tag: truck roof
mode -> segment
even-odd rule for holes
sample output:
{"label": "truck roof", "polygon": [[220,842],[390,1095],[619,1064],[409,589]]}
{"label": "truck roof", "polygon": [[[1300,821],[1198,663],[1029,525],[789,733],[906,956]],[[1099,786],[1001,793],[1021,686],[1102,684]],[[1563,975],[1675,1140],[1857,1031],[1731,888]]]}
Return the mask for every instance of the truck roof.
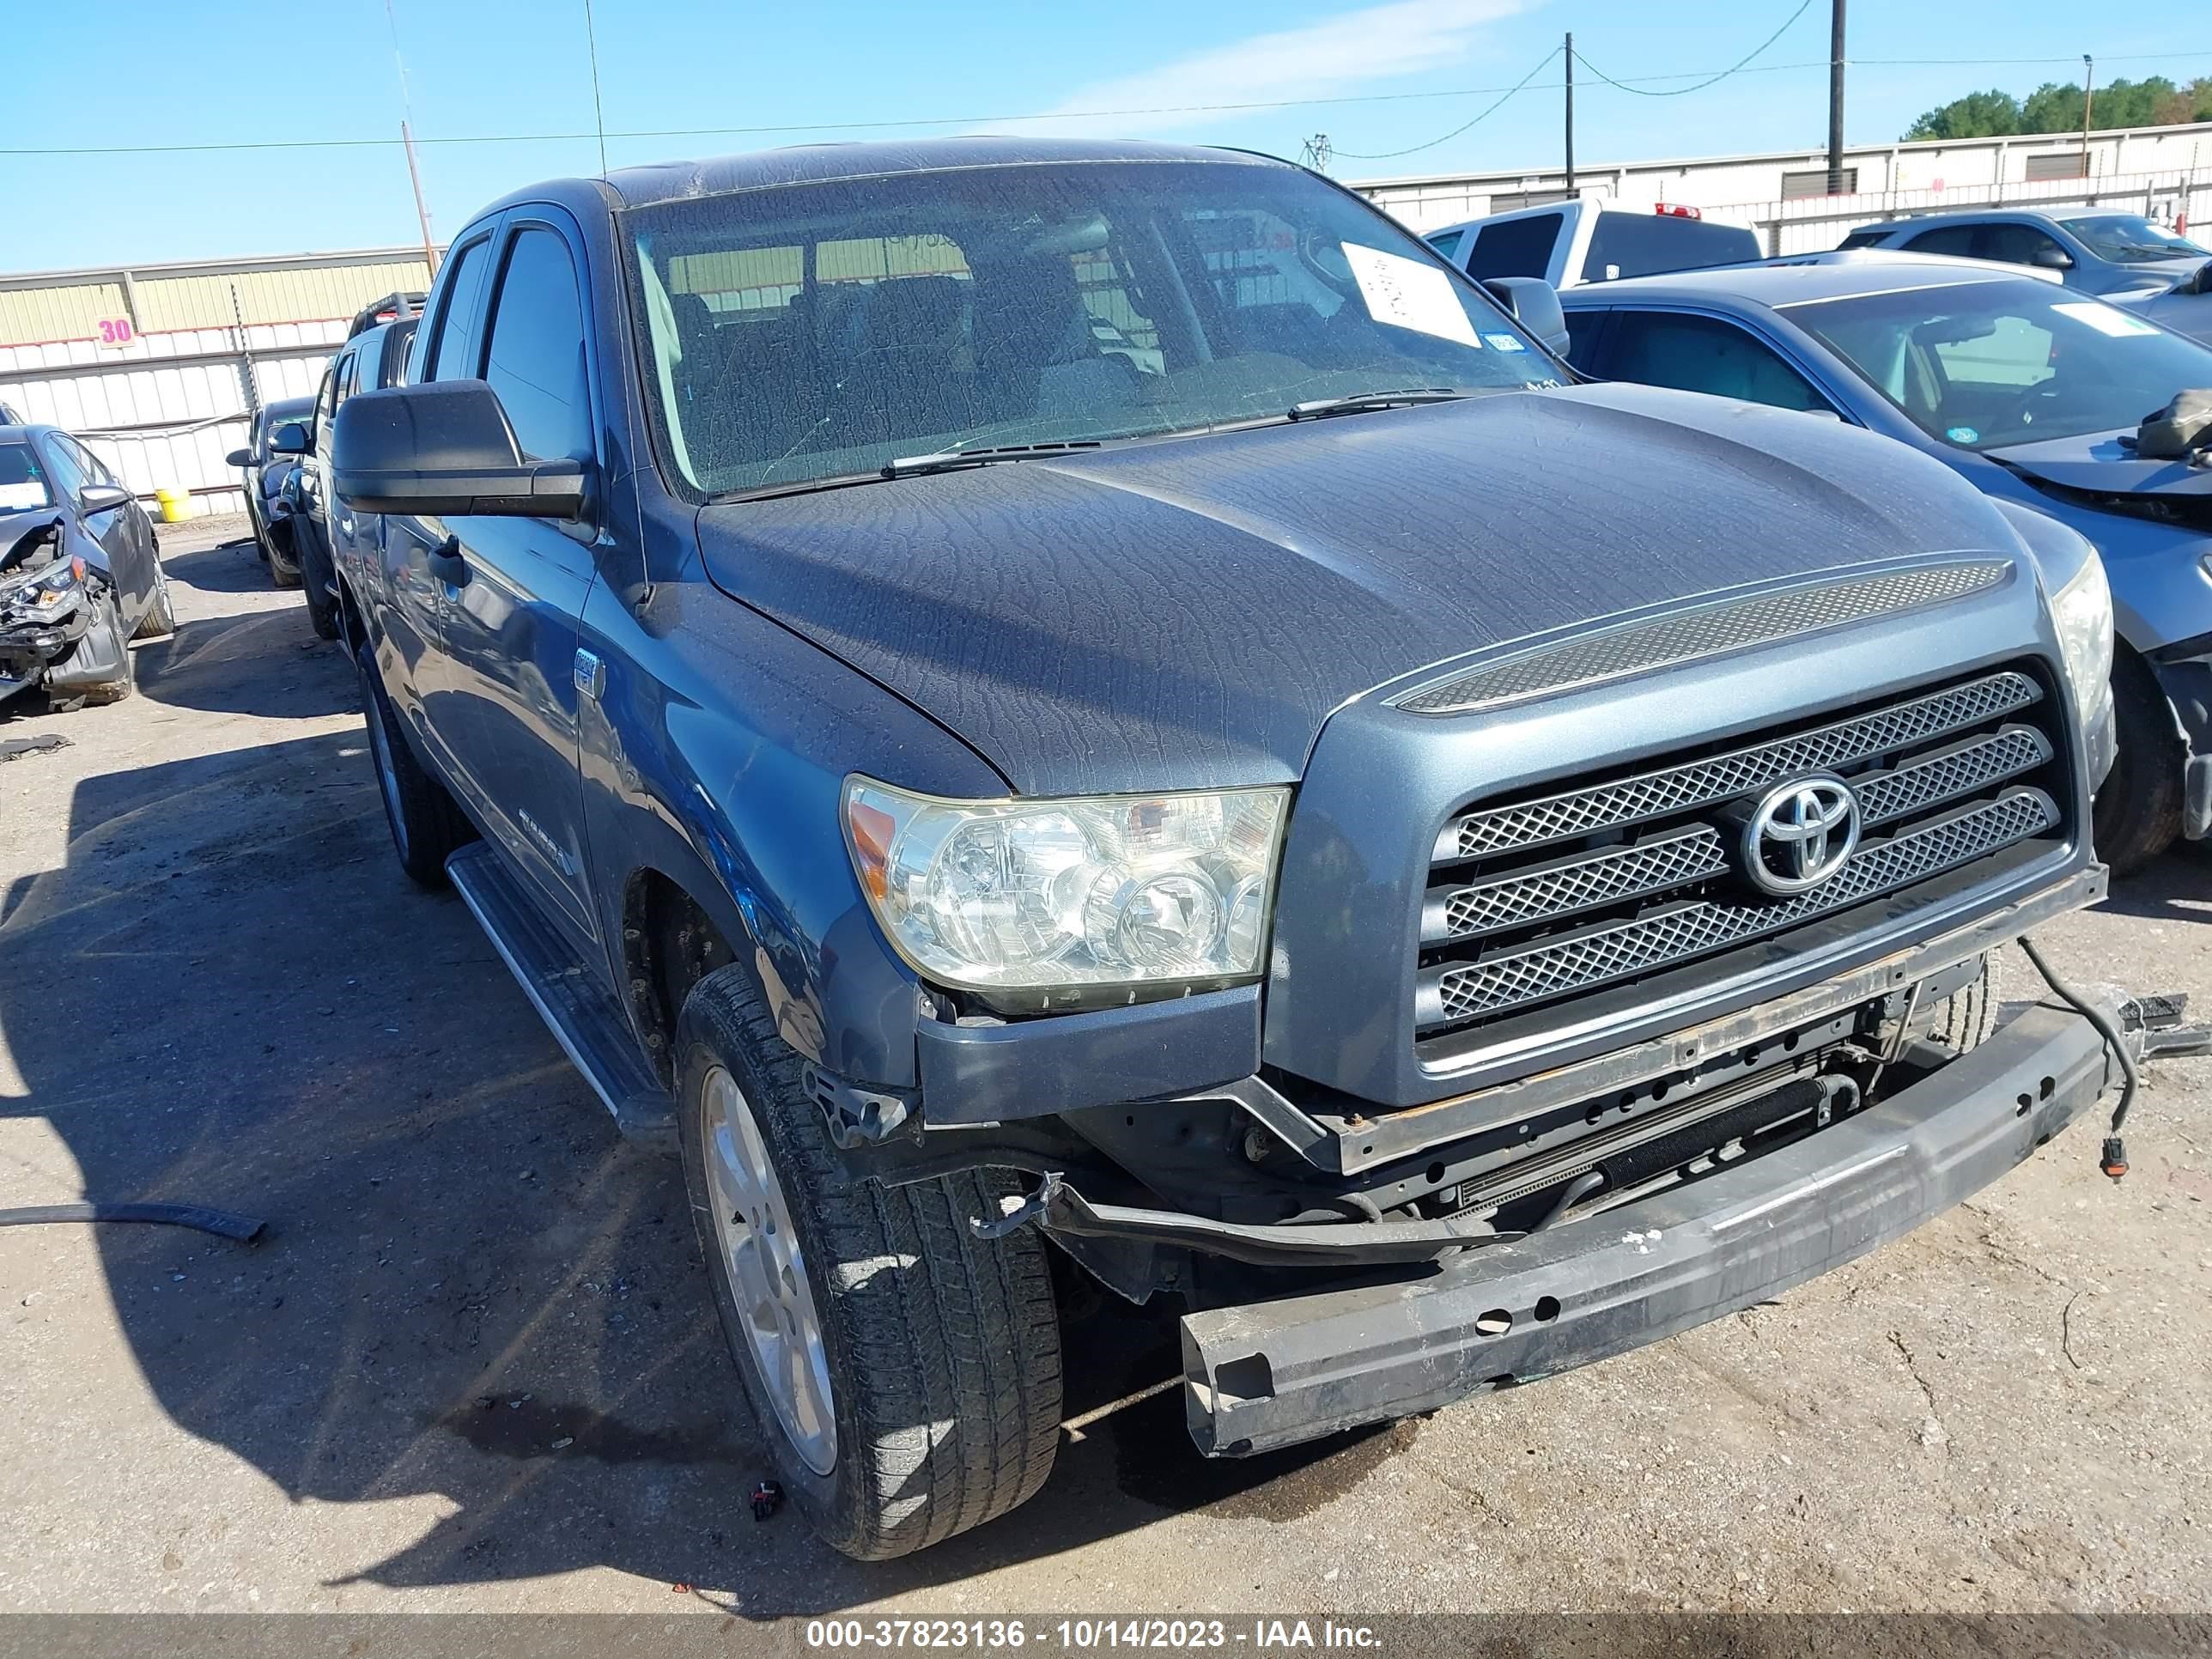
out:
{"label": "truck roof", "polygon": [[1569,307],[1605,305],[1625,295],[1641,300],[1732,298],[1771,307],[1812,301],[2004,280],[2034,280],[2034,274],[2018,266],[1935,256],[1866,251],[1840,255],[1831,253],[1590,283],[1562,293],[1562,303]]}
{"label": "truck roof", "polygon": [[953,137],[802,145],[739,155],[624,167],[599,178],[560,179],[523,188],[483,210],[487,213],[513,203],[536,200],[570,201],[592,196],[618,210],[763,187],[877,176],[891,173],[1011,165],[1170,161],[1286,167],[1291,163],[1249,152],[1217,148],[1133,142],[975,136]]}

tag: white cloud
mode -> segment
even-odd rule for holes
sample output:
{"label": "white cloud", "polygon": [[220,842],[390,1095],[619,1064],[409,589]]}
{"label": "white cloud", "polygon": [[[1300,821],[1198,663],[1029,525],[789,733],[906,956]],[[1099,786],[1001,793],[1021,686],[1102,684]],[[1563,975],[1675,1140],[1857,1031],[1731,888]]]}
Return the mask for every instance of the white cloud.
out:
{"label": "white cloud", "polygon": [[[1091,111],[1172,111],[1193,106],[1283,101],[1338,95],[1373,82],[1449,65],[1468,57],[1484,27],[1543,0],[1391,0],[1297,28],[1257,35],[1130,74],[1087,84],[1047,112],[1048,118]],[[1000,129],[1062,136],[1132,136],[1187,129],[1221,119],[1206,113],[1164,113],[1044,119],[1003,124]]]}

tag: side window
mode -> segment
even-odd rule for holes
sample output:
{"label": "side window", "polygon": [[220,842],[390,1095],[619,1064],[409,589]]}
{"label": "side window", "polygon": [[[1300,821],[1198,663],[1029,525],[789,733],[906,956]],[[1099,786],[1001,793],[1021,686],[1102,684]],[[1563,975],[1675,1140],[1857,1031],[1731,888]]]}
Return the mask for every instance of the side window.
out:
{"label": "side window", "polygon": [[59,494],[73,503],[79,498],[88,480],[87,471],[72,452],[73,446],[58,437],[50,437],[46,446],[46,458],[53,484]]}
{"label": "side window", "polygon": [[339,359],[336,372],[331,410],[331,414],[343,404],[356,389],[356,378],[359,360],[357,353],[349,352]]}
{"label": "side window", "polygon": [[405,371],[416,325],[411,319],[394,325],[386,335],[374,380],[375,388],[386,388],[405,383]]}
{"label": "side window", "polygon": [[1985,226],[1978,255],[1983,258],[2018,264],[2031,264],[2039,253],[2047,257],[2051,252],[2063,255],[2064,251],[2054,238],[2033,226],[2017,223],[1997,223]]}
{"label": "side window", "polygon": [[57,447],[65,452],[89,483],[113,485],[118,482],[99,457],[74,438],[64,435],[56,438]]}
{"label": "side window", "polygon": [[453,258],[442,293],[436,327],[429,342],[423,380],[474,378],[476,372],[474,303],[489,255],[489,240],[487,236],[474,242]]}
{"label": "side window", "polygon": [[1837,246],[1840,251],[1875,246],[1881,243],[1888,233],[1881,228],[1852,232]]}
{"label": "side window", "polygon": [[1600,362],[1598,347],[1611,313],[1598,309],[1568,310],[1565,314],[1570,337],[1567,356],[1571,365],[1587,374],[1601,374],[1605,372]]}
{"label": "side window", "polygon": [[1978,252],[1978,244],[1983,227],[1973,225],[1950,225],[1924,232],[1912,238],[1904,245],[1905,250],[1920,253],[1959,258],[1989,257]]}
{"label": "side window", "polygon": [[[310,419],[312,425],[320,425],[329,420],[335,408],[337,365],[334,362],[326,371],[319,387],[313,412]],[[285,424],[280,421],[277,425]]]}
{"label": "side window", "polygon": [[1561,214],[1551,213],[1491,224],[1478,230],[1464,269],[1477,279],[1506,276],[1545,277],[1563,222]]}
{"label": "side window", "polygon": [[1608,354],[1610,378],[1705,393],[1799,410],[1824,410],[1830,406],[1810,385],[1773,351],[1736,325],[1713,319],[1677,313],[1619,311]]}
{"label": "side window", "polygon": [[564,238],[550,229],[526,226],[512,238],[491,316],[484,378],[499,395],[525,455],[534,459],[588,459],[594,453],[586,380],[583,313],[574,265]]}
{"label": "side window", "polygon": [[1467,236],[1467,232],[1463,228],[1437,234],[1425,239],[1433,248],[1449,262],[1457,264],[1460,249]]}

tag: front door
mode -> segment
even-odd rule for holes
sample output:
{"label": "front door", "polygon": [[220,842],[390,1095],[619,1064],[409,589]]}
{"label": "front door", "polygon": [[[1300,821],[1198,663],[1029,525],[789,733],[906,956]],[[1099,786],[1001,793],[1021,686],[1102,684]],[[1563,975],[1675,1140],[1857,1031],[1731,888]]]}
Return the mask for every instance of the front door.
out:
{"label": "front door", "polygon": [[[580,945],[594,942],[598,931],[587,891],[578,742],[579,702],[596,690],[590,675],[580,671],[579,621],[596,571],[590,546],[553,520],[469,516],[443,520],[450,542],[441,618],[446,673],[431,718],[450,750],[475,814],[516,866],[536,882]],[[522,451],[530,459],[598,459],[585,349],[582,264],[567,228],[520,210],[510,216],[495,270],[479,348],[482,376],[499,396]]]}

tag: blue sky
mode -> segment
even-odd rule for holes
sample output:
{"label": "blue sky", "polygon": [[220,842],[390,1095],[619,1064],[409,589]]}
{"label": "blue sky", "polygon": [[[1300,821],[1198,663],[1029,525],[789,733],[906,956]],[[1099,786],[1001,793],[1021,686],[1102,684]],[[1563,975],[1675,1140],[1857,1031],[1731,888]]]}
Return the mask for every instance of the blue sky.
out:
{"label": "blue sky", "polygon": [[[605,125],[611,132],[752,126],[787,131],[611,138],[611,165],[823,139],[971,130],[992,118],[1303,100],[1288,107],[1020,121],[1028,130],[1224,143],[1294,155],[1310,133],[1330,134],[1342,178],[1556,164],[1561,143],[1557,64],[1487,119],[1449,142],[1392,160],[1352,159],[1431,141],[1474,116],[1522,76],[1571,28],[1586,60],[1618,78],[1720,70],[1742,57],[1793,12],[1797,0],[1661,4],[1638,0],[1127,0],[1097,5],[967,0],[955,7],[873,0],[594,0]],[[10,115],[0,147],[156,146],[122,156],[0,154],[0,270],[399,244],[417,234],[404,163],[397,148],[207,153],[157,148],[250,141],[396,137],[403,94],[383,1],[6,0]],[[538,178],[599,169],[592,142],[442,143],[483,135],[587,132],[593,123],[581,0],[390,0],[434,228],[441,237],[489,199]],[[1966,58],[1976,64],[1857,66],[1851,72],[1846,133],[1851,142],[1893,140],[1921,110],[1970,89],[2075,78],[2082,51],[2099,54],[2099,76],[2212,73],[2212,22],[2159,6],[2088,8],[2055,0],[1850,0],[1852,58]],[[1814,0],[1747,73],[1681,97],[1636,96],[1587,81],[1578,88],[1578,158],[1585,163],[1823,143],[1829,0]]]}

